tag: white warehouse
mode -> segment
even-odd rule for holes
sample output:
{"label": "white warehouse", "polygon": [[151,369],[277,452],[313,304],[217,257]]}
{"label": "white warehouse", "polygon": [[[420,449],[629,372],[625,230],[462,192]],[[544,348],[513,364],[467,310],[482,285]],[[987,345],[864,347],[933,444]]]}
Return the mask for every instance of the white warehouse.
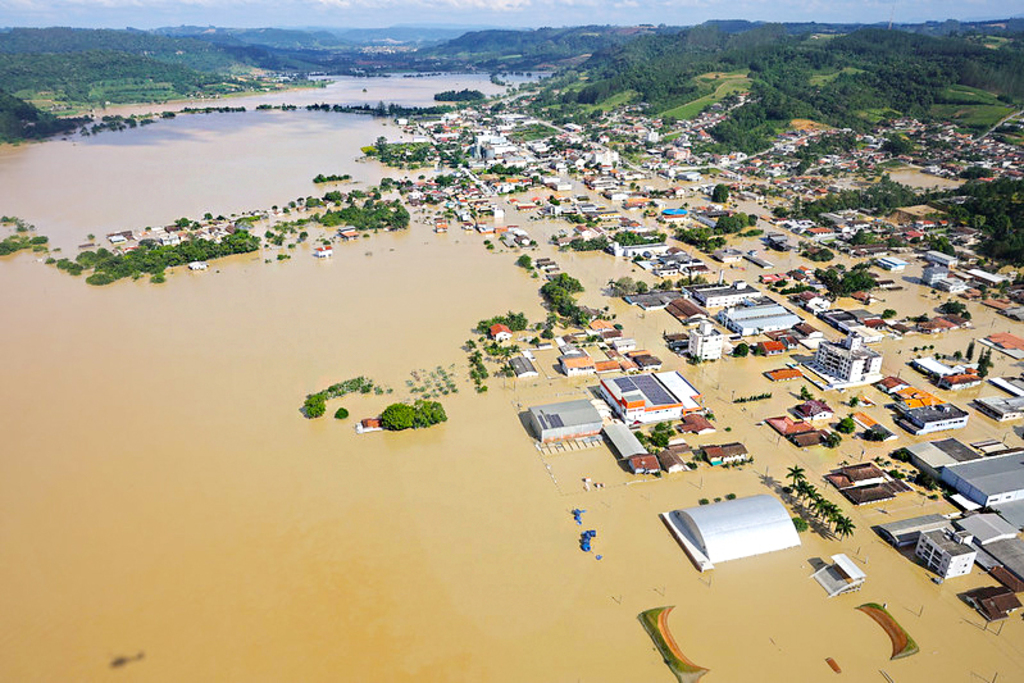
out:
{"label": "white warehouse", "polygon": [[779,500],[768,494],[755,496],[663,513],[661,518],[701,572],[714,568],[714,563],[743,558],[799,546],[800,540],[789,513]]}

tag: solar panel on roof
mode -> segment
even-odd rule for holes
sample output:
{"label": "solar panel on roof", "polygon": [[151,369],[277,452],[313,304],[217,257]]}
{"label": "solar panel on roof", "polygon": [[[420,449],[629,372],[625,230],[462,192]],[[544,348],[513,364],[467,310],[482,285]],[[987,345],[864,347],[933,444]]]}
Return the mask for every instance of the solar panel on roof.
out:
{"label": "solar panel on roof", "polygon": [[633,378],[635,384],[645,396],[649,402],[655,405],[665,405],[677,403],[676,401],[652,376],[646,375],[639,375]]}
{"label": "solar panel on roof", "polygon": [[549,419],[553,427],[559,428],[564,426],[564,422],[562,420],[560,415],[556,414],[549,415]]}
{"label": "solar panel on roof", "polygon": [[621,378],[617,378],[613,380],[623,393],[635,390],[638,388],[632,380],[633,379],[626,377]]}

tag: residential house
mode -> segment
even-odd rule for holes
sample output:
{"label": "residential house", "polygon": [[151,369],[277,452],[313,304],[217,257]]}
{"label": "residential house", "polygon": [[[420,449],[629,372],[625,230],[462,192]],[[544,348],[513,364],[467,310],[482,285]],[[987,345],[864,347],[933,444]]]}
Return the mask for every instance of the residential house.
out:
{"label": "residential house", "polygon": [[715,466],[740,462],[751,459],[747,449],[742,443],[736,442],[718,445],[711,445],[703,447],[703,453],[709,464]]}
{"label": "residential house", "polygon": [[802,419],[807,420],[826,420],[834,418],[834,411],[823,401],[812,399],[798,405],[794,410],[797,415]]}
{"label": "residential house", "polygon": [[509,327],[500,323],[492,325],[489,329],[489,334],[490,338],[497,342],[501,342],[511,340],[513,335]]}

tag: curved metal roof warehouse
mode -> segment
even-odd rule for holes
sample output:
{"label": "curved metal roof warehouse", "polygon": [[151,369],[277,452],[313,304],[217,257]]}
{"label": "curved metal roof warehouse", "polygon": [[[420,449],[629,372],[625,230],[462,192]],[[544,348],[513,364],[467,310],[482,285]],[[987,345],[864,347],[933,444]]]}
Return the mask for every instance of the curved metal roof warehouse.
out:
{"label": "curved metal roof warehouse", "polygon": [[779,500],[769,495],[758,495],[708,505],[672,511],[663,515],[664,520],[701,570],[712,568],[715,563],[772,552],[800,545],[800,540],[788,511]]}

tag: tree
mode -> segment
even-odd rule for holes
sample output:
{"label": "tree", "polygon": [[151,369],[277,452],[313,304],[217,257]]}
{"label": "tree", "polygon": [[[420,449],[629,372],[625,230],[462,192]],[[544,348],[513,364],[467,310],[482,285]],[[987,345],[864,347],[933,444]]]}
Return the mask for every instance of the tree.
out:
{"label": "tree", "polygon": [[609,285],[613,296],[627,296],[636,293],[636,287],[637,283],[630,277],[626,276],[610,282]]}
{"label": "tree", "polygon": [[852,417],[846,416],[839,421],[836,427],[836,430],[844,434],[852,434],[856,429],[856,425]]}
{"label": "tree", "polygon": [[894,309],[888,308],[883,311],[881,315],[882,319],[886,319],[886,320],[896,317],[897,313]]}
{"label": "tree", "polygon": [[939,308],[940,312],[947,314],[951,314],[961,316],[968,320],[971,317],[966,305],[962,302],[951,300],[942,304]]}
{"label": "tree", "polygon": [[991,350],[985,351],[979,354],[978,365],[978,373],[980,377],[985,378],[993,366],[993,363],[991,359]]}
{"label": "tree", "polygon": [[307,418],[318,418],[323,416],[326,411],[326,398],[321,392],[307,396],[303,408],[305,414]]}
{"label": "tree", "polygon": [[387,430],[394,431],[400,431],[414,427],[415,415],[415,411],[413,407],[402,403],[396,403],[386,407],[381,416],[382,427]]}
{"label": "tree", "polygon": [[788,468],[786,477],[796,486],[801,481],[805,481],[805,470],[797,464]]}
{"label": "tree", "polygon": [[733,357],[743,358],[748,356],[750,352],[750,346],[744,342],[740,342],[734,349],[732,353]]}
{"label": "tree", "polygon": [[824,445],[829,448],[835,448],[839,446],[842,441],[842,437],[837,433],[833,432],[829,432],[825,438]]}
{"label": "tree", "polygon": [[972,361],[975,349],[975,344],[974,340],[971,340],[966,350],[965,356],[967,361]]}
{"label": "tree", "polygon": [[807,401],[812,400],[813,396],[805,384],[804,386],[802,386],[800,391],[799,396],[801,400]]}
{"label": "tree", "polygon": [[343,407],[339,407],[334,415],[335,419],[339,419],[340,420],[345,419],[349,417],[349,411]]}
{"label": "tree", "polygon": [[850,518],[843,516],[839,516],[835,522],[835,531],[842,539],[852,534],[856,527],[852,520]]}
{"label": "tree", "polygon": [[807,521],[802,518],[797,516],[792,518],[793,525],[798,533],[806,532],[809,528]]}
{"label": "tree", "polygon": [[905,155],[912,151],[914,147],[913,143],[907,138],[899,134],[895,134],[887,137],[882,146],[883,150],[895,156]]}
{"label": "tree", "polygon": [[719,204],[727,202],[729,198],[729,189],[727,185],[720,183],[714,187],[712,194],[712,201]]}
{"label": "tree", "polygon": [[516,265],[527,270],[532,269],[532,260],[530,256],[526,254],[522,254],[516,261]]}

